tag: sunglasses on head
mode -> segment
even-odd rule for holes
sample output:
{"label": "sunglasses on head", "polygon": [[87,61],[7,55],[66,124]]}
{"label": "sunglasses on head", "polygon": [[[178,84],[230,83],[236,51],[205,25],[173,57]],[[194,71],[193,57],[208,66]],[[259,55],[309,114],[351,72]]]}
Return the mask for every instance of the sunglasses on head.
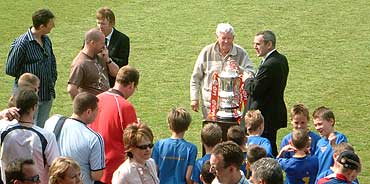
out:
{"label": "sunglasses on head", "polygon": [[153,148],[154,145],[151,143],[150,144],[142,145],[137,145],[136,147],[143,150],[149,148],[147,147],[152,148]]}
{"label": "sunglasses on head", "polygon": [[23,178],[22,181],[26,181],[33,182],[33,183],[40,182],[40,176],[38,175],[36,175],[30,178]]}

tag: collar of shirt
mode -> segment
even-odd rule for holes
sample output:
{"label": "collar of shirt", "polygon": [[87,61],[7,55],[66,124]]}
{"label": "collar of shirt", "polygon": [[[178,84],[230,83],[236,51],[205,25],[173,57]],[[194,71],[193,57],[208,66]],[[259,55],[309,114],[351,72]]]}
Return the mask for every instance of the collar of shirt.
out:
{"label": "collar of shirt", "polygon": [[268,59],[269,54],[270,56],[272,52],[276,51],[276,49],[274,49],[272,50],[266,54],[266,55],[263,59],[263,63],[266,59],[267,57]]}
{"label": "collar of shirt", "polygon": [[108,40],[107,43],[107,47],[109,44],[111,39],[114,29],[113,27],[111,32],[107,37],[106,35],[106,39]]}
{"label": "collar of shirt", "polygon": [[[227,54],[224,59],[227,58],[229,57],[227,56],[233,56],[237,55],[237,50],[235,46],[237,44],[233,44],[232,47]],[[221,55],[222,55],[219,49],[219,45],[217,41],[216,42],[214,48],[216,52],[217,52]]]}

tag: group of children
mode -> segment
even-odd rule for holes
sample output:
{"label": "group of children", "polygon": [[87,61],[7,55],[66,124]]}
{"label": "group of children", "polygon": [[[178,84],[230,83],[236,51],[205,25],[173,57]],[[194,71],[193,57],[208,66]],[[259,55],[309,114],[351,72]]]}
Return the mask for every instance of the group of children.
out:
{"label": "group of children", "polygon": [[[284,137],[281,142],[280,151],[276,158],[286,174],[286,183],[307,183],[311,184],[318,183],[326,183],[334,181],[345,183],[358,183],[357,176],[361,171],[361,163],[359,157],[354,151],[353,147],[348,143],[346,136],[334,130],[335,120],[334,113],[326,107],[320,107],[315,110],[312,115],[315,128],[319,135],[309,130],[308,123],[310,119],[308,108],[302,104],[298,104],[293,106],[290,113],[293,127],[293,131]],[[204,148],[204,156],[196,161],[197,149],[195,145],[184,140],[184,135],[190,124],[191,118],[188,112],[183,109],[174,109],[176,116],[168,121],[172,134],[170,138],[160,140],[154,145],[152,157],[157,163],[159,170],[159,176],[161,183],[217,183],[214,175],[209,172],[210,165],[209,161],[213,147],[222,141],[222,130],[217,124],[211,123],[206,124],[202,129],[201,134],[201,141]],[[271,152],[271,143],[265,138],[261,137],[264,127],[264,122],[262,114],[259,110],[247,111],[245,118],[246,125],[244,130],[238,125],[229,128],[227,134],[227,139],[234,142],[239,145],[244,154],[245,161],[240,169],[248,179],[251,175],[250,166],[259,159],[265,157],[274,157]]]}
{"label": "group of children", "polygon": [[[334,181],[338,183],[358,183],[357,176],[361,171],[361,162],[353,147],[348,142],[346,136],[339,132],[335,131],[335,117],[333,112],[328,108],[323,106],[316,109],[312,114],[314,126],[319,135],[309,130],[308,125],[310,118],[308,108],[302,104],[297,104],[292,107],[290,114],[293,131],[284,137],[281,142],[280,151],[276,158],[279,163],[286,174],[286,183],[307,183],[311,184],[316,183],[320,184]],[[184,136],[190,125],[191,121],[191,117],[189,112],[182,108],[176,108],[169,113],[168,120],[168,125],[171,131],[171,137],[157,141],[152,151],[152,157],[155,161],[159,170],[159,178],[162,183],[210,183],[215,180],[215,176],[209,172],[211,167],[209,162],[212,150],[218,143],[222,142],[222,131],[221,127],[214,123],[209,123],[204,126],[201,131],[201,140],[204,150],[204,156],[196,161],[198,151],[196,145],[185,140]],[[251,175],[250,166],[259,159],[265,157],[273,157],[272,152],[271,145],[268,139],[260,137],[264,130],[264,121],[263,116],[259,110],[253,110],[247,112],[245,116],[245,130],[237,125],[229,128],[227,134],[227,140],[235,142],[243,152],[245,160],[240,169],[248,179]],[[33,89],[37,92],[40,81],[31,74],[25,73],[19,80],[19,86],[29,87]],[[13,106],[13,96],[9,101],[9,106]]]}

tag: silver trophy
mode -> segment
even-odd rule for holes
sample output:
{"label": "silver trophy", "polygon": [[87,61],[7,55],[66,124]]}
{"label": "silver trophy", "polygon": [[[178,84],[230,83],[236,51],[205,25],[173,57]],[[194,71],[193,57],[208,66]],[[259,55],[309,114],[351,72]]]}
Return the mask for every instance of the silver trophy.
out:
{"label": "silver trophy", "polygon": [[240,91],[239,92],[240,84],[240,79],[236,70],[232,68],[231,67],[229,62],[227,62],[226,67],[225,65],[224,69],[219,76],[220,85],[219,92],[218,105],[219,103],[219,109],[216,115],[218,119],[225,120],[235,120],[241,117],[241,112],[239,111]]}

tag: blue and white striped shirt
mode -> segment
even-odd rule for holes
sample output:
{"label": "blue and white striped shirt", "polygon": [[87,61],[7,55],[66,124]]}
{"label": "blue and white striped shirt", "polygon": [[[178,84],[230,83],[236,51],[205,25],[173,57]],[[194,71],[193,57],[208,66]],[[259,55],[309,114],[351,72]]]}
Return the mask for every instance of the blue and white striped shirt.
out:
{"label": "blue and white striped shirt", "polygon": [[53,52],[52,45],[51,41],[47,35],[42,36],[43,47],[37,42],[32,33],[30,28],[28,31],[13,41],[8,56],[6,66],[6,74],[15,77],[15,85],[22,74],[27,72],[36,75],[40,79],[39,100],[44,101],[50,100],[55,97],[55,83],[57,79],[56,60]]}

